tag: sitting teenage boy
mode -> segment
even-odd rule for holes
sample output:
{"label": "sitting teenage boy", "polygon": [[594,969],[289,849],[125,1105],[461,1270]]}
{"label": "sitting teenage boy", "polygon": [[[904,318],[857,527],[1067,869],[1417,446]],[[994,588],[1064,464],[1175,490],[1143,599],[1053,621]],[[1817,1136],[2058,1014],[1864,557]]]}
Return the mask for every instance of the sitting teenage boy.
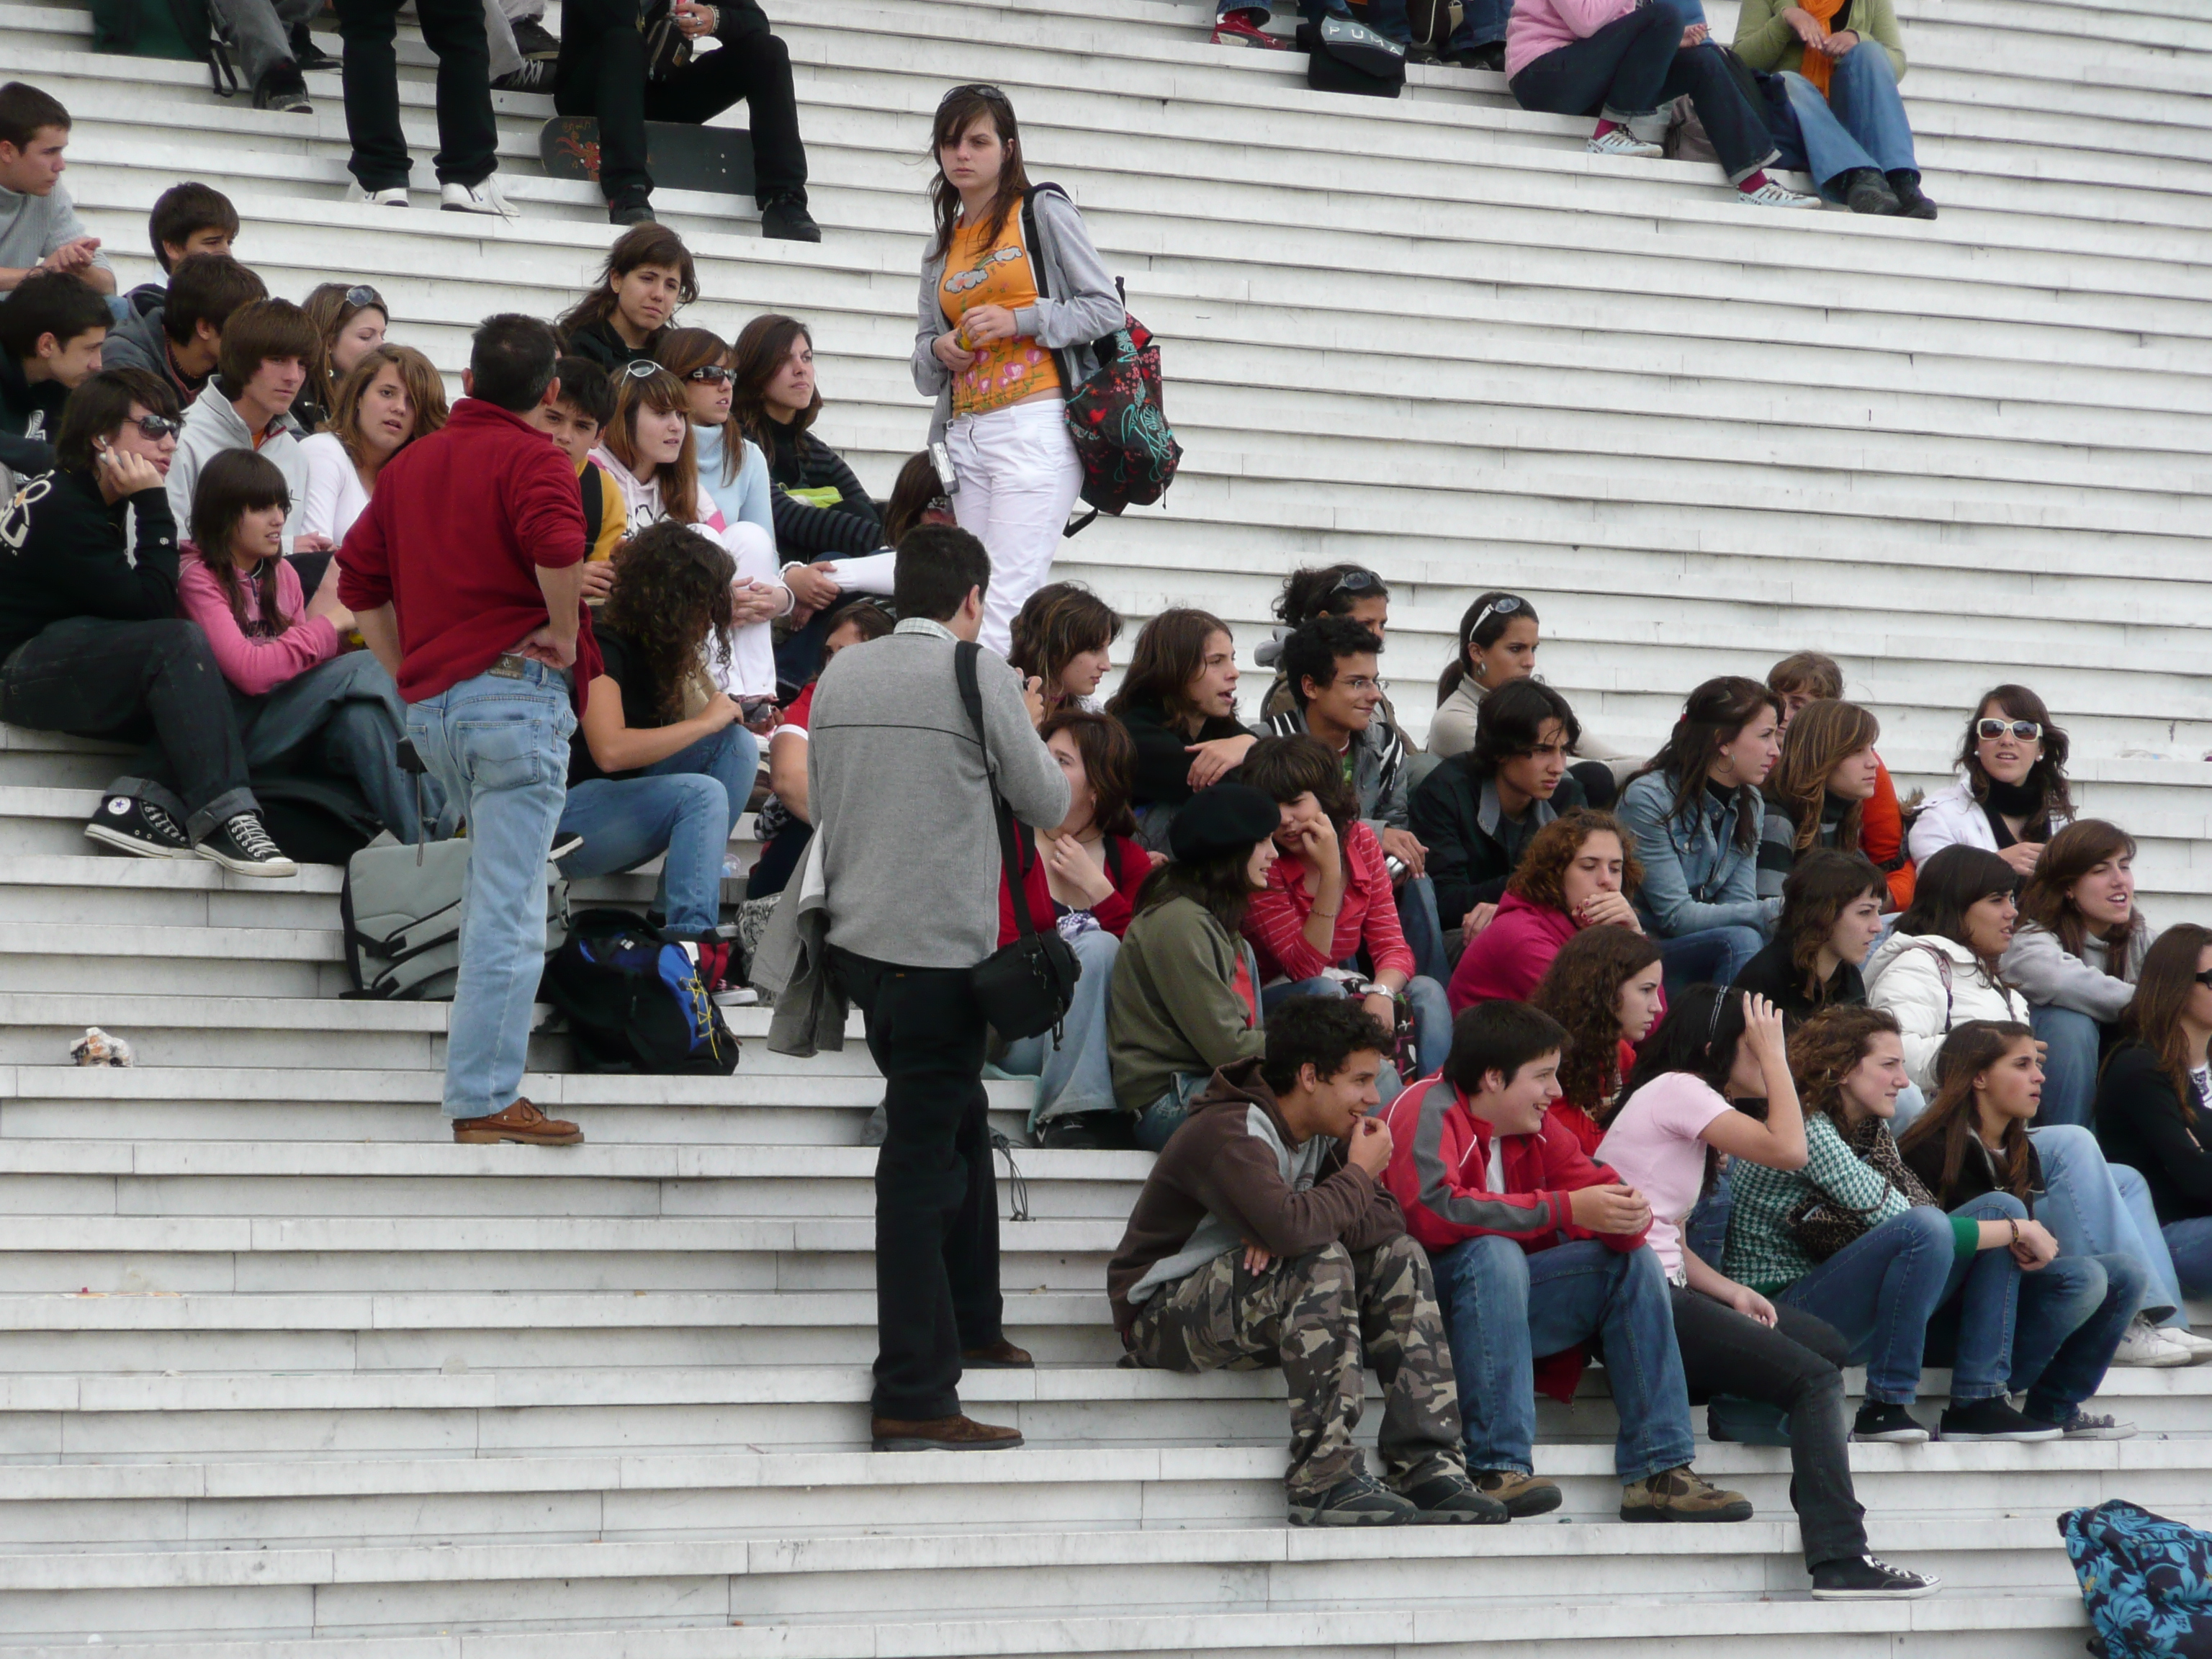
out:
{"label": "sitting teenage boy", "polygon": [[299,307],[283,300],[263,300],[238,307],[225,324],[220,342],[214,395],[198,398],[185,414],[182,434],[167,482],[173,514],[179,523],[188,522],[198,472],[210,456],[229,448],[252,448],[274,463],[284,477],[291,505],[284,532],[287,552],[328,551],[331,544],[324,536],[301,537],[298,521],[307,491],[307,465],[300,450],[298,428],[289,413],[321,347],[315,326]]}
{"label": "sitting teenage boy", "polygon": [[1426,879],[1427,849],[1409,829],[1406,750],[1402,738],[1381,710],[1384,684],[1378,673],[1382,637],[1348,617],[1323,616],[1291,630],[1284,639],[1279,659],[1292,705],[1253,729],[1266,736],[1312,735],[1342,761],[1358,799],[1359,814],[1378,838],[1393,866],[1401,922],[1421,975],[1443,983],[1450,975],[1433,885]]}
{"label": "sitting teenage boy", "polygon": [[[139,368],[165,378],[175,392],[180,407],[190,408],[218,368],[222,333],[232,315],[244,306],[269,297],[259,276],[226,254],[200,254],[179,261],[166,290],[155,289],[147,307],[135,311],[108,337],[101,353],[103,368]],[[133,290],[134,303],[147,290]]]}
{"label": "sitting teenage boy", "polygon": [[139,370],[94,374],[71,396],[57,438],[58,469],[21,487],[0,520],[0,720],[29,728],[131,741],[152,736],[155,779],[121,778],[110,784],[86,835],[141,857],[207,858],[243,875],[291,876],[297,867],[279,853],[261,826],[229,692],[203,629],[179,617],[177,535],[161,483],[176,441],[176,405],[166,385]]}
{"label": "sitting teenage boy", "polygon": [[583,596],[594,605],[603,601],[612,582],[612,554],[628,535],[628,514],[619,487],[590,456],[613,414],[613,387],[603,368],[592,359],[569,355],[556,359],[556,374],[558,388],[556,400],[535,404],[526,420],[549,435],[576,471],[586,517],[587,544]]}
{"label": "sitting teenage boy", "polygon": [[1395,1149],[1385,1178],[1414,1237],[1431,1251],[1465,1416],[1467,1462],[1479,1488],[1518,1516],[1544,1513],[1561,1503],[1560,1488],[1534,1475],[1531,1460],[1539,1360],[1547,1391],[1571,1399],[1584,1343],[1601,1342],[1619,1418],[1615,1470],[1625,1488],[1620,1514],[1625,1521],[1736,1522],[1750,1518],[1753,1505],[1740,1494],[1712,1487],[1690,1469],[1693,1444],[1685,1377],[1673,1325],[1668,1284],[1656,1256],[1643,1245],[1652,1217],[1647,1200],[1589,1158],[1568,1126],[1550,1117],[1565,1032],[1548,1015],[1518,1002],[1478,1003],[1457,1016],[1449,1057],[1440,1073],[1407,1088],[1385,1115]]}
{"label": "sitting teenage boy", "polygon": [[166,281],[185,258],[202,254],[230,255],[241,226],[234,207],[222,192],[204,183],[188,181],[171,186],[158,197],[149,216],[149,239],[165,281],[142,283],[125,296],[131,311],[141,315],[162,305],[167,291]]}
{"label": "sitting teenage boy", "polygon": [[[1292,1525],[1357,1525],[1504,1521],[1504,1508],[1473,1491],[1461,1458],[1455,1395],[1428,1265],[1378,1176],[1391,1158],[1391,1135],[1369,1114],[1389,1036],[1360,1006],[1337,999],[1292,999],[1269,1018],[1265,1054],[1218,1069],[1150,1172],[1108,1274],[1116,1328],[1138,1364],[1185,1372],[1279,1364],[1289,1389],[1292,1437],[1286,1483]],[[1363,1364],[1374,1364],[1387,1397],[1378,1445],[1390,1485],[1372,1479],[1352,1438],[1364,1406]]]}
{"label": "sitting teenage boy", "polygon": [[11,82],[0,88],[0,292],[10,291],[35,271],[76,273],[101,295],[114,294],[117,284],[98,238],[88,235],[76,215],[69,191],[58,183],[72,125],[69,112],[50,94],[25,82]]}
{"label": "sitting teenage boy", "polygon": [[53,465],[52,441],[70,391],[102,368],[102,350],[111,319],[106,301],[76,275],[40,274],[21,283],[0,305],[0,465],[26,477]]}

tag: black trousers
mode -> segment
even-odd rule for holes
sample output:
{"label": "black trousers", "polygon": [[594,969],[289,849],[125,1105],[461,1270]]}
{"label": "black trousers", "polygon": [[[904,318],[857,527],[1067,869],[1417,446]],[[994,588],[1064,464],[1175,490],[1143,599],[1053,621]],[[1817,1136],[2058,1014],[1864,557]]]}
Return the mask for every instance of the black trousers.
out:
{"label": "black trousers", "polygon": [[[436,105],[440,145],[434,165],[439,182],[478,185],[495,170],[496,129],[491,99],[489,51],[480,0],[416,0],[423,38],[437,58]],[[343,48],[343,82],[345,111],[352,152],[348,167],[365,191],[406,185],[411,161],[400,119],[393,43],[399,0],[337,0]]]}
{"label": "black trousers", "polygon": [[1856,1500],[1849,1464],[1845,1398],[1841,1369],[1847,1352],[1843,1339],[1825,1323],[1793,1308],[1777,1307],[1778,1324],[1771,1329],[1701,1293],[1677,1286],[1672,1293],[1673,1314],[1688,1394],[1694,1402],[1720,1393],[1773,1405],[1789,1414],[1792,1465],[1791,1500],[1798,1515],[1808,1568],[1865,1553],[1864,1509]]}
{"label": "black trousers", "polygon": [[1601,114],[1613,120],[1651,113],[1676,97],[1688,94],[1731,182],[1738,182],[1778,155],[1761,110],[1747,100],[1718,47],[1709,43],[1683,50],[1680,44],[1686,25],[1683,15],[1669,0],[1652,0],[1586,37],[1541,56],[1525,66],[1510,84],[1516,100],[1526,109],[1563,114]]}
{"label": "black trousers", "polygon": [[638,0],[568,0],[563,8],[561,53],[556,70],[555,106],[562,115],[594,115],[599,125],[601,188],[609,203],[642,202],[653,185],[646,164],[645,121],[702,124],[740,100],[747,102],[755,163],[756,198],[763,201],[781,192],[803,193],[807,175],[787,46],[774,34],[757,0],[715,0],[722,16],[719,48],[700,53],[665,81],[647,81],[644,38],[638,27]]}
{"label": "black trousers", "polygon": [[229,692],[203,629],[186,620],[126,622],[81,617],[52,623],[10,656],[0,680],[0,720],[30,728],[130,742],[153,740],[143,768],[158,787],[148,792],[137,779],[118,779],[109,793],[149,795],[180,819],[195,842],[239,812],[255,811],[245,753]]}
{"label": "black trousers", "polygon": [[832,946],[830,966],[848,998],[863,1010],[870,1051],[884,1078],[887,1133],[876,1170],[876,1258],[879,1340],[872,1403],[875,1415],[911,1421],[957,1414],[961,1350],[996,1344],[1002,1337],[996,1192],[983,1083],[988,1027],[965,969],[920,968],[883,963]]}

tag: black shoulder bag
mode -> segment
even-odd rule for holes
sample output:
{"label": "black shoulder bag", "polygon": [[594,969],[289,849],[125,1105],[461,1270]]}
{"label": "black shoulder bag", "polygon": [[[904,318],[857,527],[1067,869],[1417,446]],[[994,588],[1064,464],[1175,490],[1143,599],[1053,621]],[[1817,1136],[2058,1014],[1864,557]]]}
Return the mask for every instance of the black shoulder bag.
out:
{"label": "black shoulder bag", "polygon": [[965,641],[956,643],[956,674],[962,700],[983,753],[1006,881],[1019,936],[970,969],[973,991],[992,1028],[1009,1040],[1038,1036],[1050,1029],[1057,1042],[1079,977],[1080,964],[1055,927],[1039,932],[1033,921],[1017,855],[1017,829],[1011,809],[999,791],[982,713],[977,665],[981,647]]}

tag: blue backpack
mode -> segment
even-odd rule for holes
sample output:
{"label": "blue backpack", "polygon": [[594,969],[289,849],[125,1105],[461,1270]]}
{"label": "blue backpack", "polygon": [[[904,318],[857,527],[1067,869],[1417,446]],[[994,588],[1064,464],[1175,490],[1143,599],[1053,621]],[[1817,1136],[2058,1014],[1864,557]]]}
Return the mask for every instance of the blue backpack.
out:
{"label": "blue backpack", "polygon": [[567,940],[548,962],[541,984],[540,997],[565,1016],[580,1069],[588,1073],[729,1075],[738,1067],[739,1048],[683,948],[662,932],[629,911],[593,908],[572,916]]}
{"label": "blue backpack", "polygon": [[2091,1650],[2113,1659],[2212,1659],[2212,1535],[2162,1517],[2127,1501],[2117,1499],[2064,1513],[2057,1522],[2078,1578],[2094,1634]]}

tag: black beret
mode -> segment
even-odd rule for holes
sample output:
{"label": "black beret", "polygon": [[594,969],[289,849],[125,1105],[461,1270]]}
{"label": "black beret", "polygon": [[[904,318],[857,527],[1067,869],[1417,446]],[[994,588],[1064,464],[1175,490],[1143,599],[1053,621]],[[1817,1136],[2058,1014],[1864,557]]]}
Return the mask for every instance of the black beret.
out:
{"label": "black beret", "polygon": [[1279,806],[1267,796],[1247,785],[1225,781],[1198,793],[1177,811],[1169,830],[1170,848],[1175,859],[1185,862],[1204,861],[1231,851],[1247,851],[1274,833],[1280,823]]}

